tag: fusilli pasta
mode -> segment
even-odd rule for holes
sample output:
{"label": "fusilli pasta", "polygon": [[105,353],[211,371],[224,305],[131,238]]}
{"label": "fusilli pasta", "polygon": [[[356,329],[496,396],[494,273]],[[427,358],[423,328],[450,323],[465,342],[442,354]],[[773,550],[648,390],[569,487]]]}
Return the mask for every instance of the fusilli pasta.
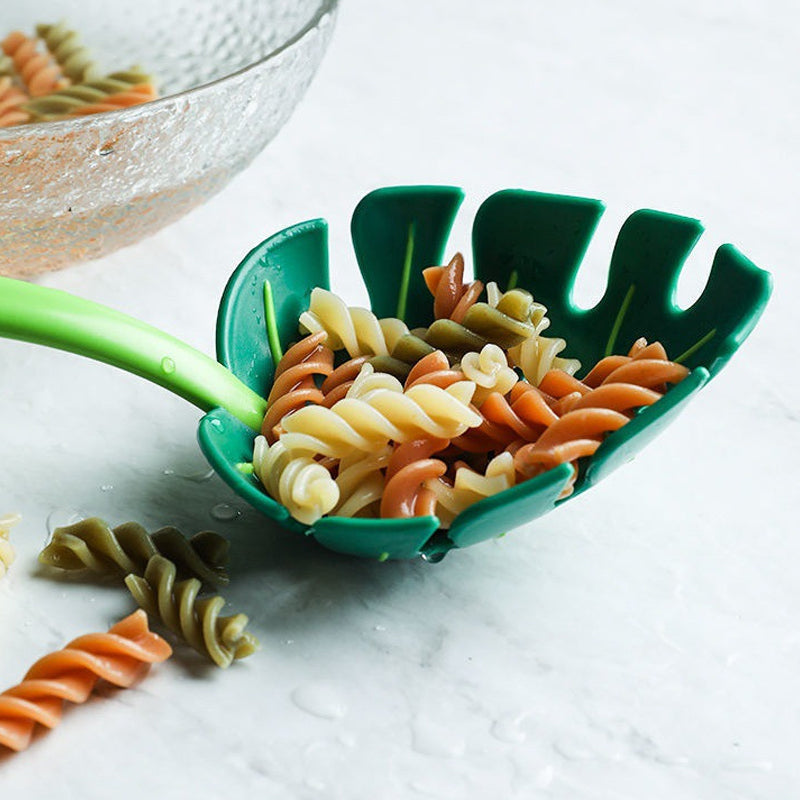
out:
{"label": "fusilli pasta", "polygon": [[287,448],[284,435],[270,446],[262,435],[255,438],[253,465],[255,474],[270,495],[284,505],[294,518],[306,524],[311,524],[336,506],[340,498],[338,486],[326,468],[316,461],[306,452],[293,451]]}
{"label": "fusilli pasta", "polygon": [[[403,442],[424,436],[451,438],[481,423],[481,416],[468,407],[476,385],[468,381],[458,382],[444,390],[432,385],[416,385],[404,392],[386,388],[372,388],[362,394],[353,391],[361,388],[357,379],[347,397],[329,408],[308,406],[287,417],[282,423],[286,433],[282,434],[281,440],[289,450],[299,450],[339,458],[354,450],[369,451],[390,441]],[[374,377],[370,364],[362,366],[364,382]]]}
{"label": "fusilli pasta", "polygon": [[149,560],[143,576],[128,575],[124,581],[136,601],[149,615],[159,619],[173,632],[181,636],[192,647],[199,652],[206,655],[219,667],[226,668],[235,660],[251,655],[257,649],[258,643],[253,635],[245,631],[249,618],[242,613],[225,617],[220,616],[226,600],[219,596],[199,598],[200,582],[193,578],[176,583],[176,569],[173,563],[157,554]]}
{"label": "fusilli pasta", "polygon": [[0,128],[29,122],[29,113],[21,107],[29,98],[22,90],[13,85],[11,77],[6,75],[0,75]]}
{"label": "fusilli pasta", "polygon": [[66,77],[75,83],[81,83],[96,77],[98,72],[97,67],[87,47],[83,45],[77,32],[71,29],[63,21],[56,24],[37,24],[36,33],[45,43],[52,56],[61,67]]}
{"label": "fusilli pasta", "polygon": [[314,381],[315,376],[329,376],[333,370],[333,352],[325,343],[327,336],[326,331],[319,331],[306,337],[286,351],[276,367],[273,379],[273,384],[268,396],[266,413],[261,432],[271,444],[276,438],[275,429],[284,417],[309,403],[318,405],[324,401],[325,395],[316,385]]}
{"label": "fusilli pasta", "polygon": [[513,363],[521,369],[527,381],[538,386],[545,374],[552,369],[558,369],[569,374],[574,374],[580,367],[580,362],[575,359],[561,358],[558,354],[566,348],[566,341],[561,338],[550,338],[537,334],[518,345],[508,349],[509,356]]}
{"label": "fusilli pasta", "polygon": [[20,521],[21,515],[15,513],[0,517],[0,578],[6,573],[15,559],[15,552],[8,539],[11,528]]}
{"label": "fusilli pasta", "polygon": [[[685,367],[659,357],[664,351],[660,344],[648,345],[640,339],[634,345],[628,357],[611,356],[601,360],[588,374],[583,382],[574,379],[566,380],[555,370],[544,377],[540,388],[559,400],[559,417],[534,441],[519,447],[514,454],[515,467],[522,476],[530,478],[561,463],[572,462],[595,453],[605,436],[625,425],[635,409],[652,404],[666,391],[667,385],[680,382],[689,373]],[[570,484],[565,491],[565,496],[573,490]],[[590,379],[595,388],[586,384]]]}
{"label": "fusilli pasta", "polygon": [[[380,319],[366,309],[350,307],[326,289],[312,289],[309,309],[300,316],[300,329],[309,334],[300,344],[298,379],[276,380],[270,399],[275,409],[267,427],[273,443],[260,436],[256,441],[253,470],[271,496],[283,504],[294,518],[311,526],[324,515],[398,517],[435,515],[445,529],[468,506],[566,461],[573,464],[573,485],[579,459],[595,452],[606,435],[627,424],[636,409],[654,402],[688,371],[668,361],[662,345],[637,341],[628,355],[602,359],[582,381],[573,376],[581,368],[578,360],[560,357],[566,341],[541,334],[550,325],[546,308],[525,289],[514,287],[502,293],[494,282],[486,286],[486,301],[481,301],[482,282],[463,283],[464,258],[457,253],[447,266],[426,268],[422,275],[433,297],[434,320],[428,327],[409,330],[401,319]],[[323,339],[331,351],[346,351],[348,359],[334,368],[336,353],[327,354],[321,367],[303,361]]]}
{"label": "fusilli pasta", "polygon": [[29,745],[37,723],[51,729],[60,722],[63,702],[82,703],[86,701],[97,683],[101,679],[121,688],[128,688],[153,663],[163,661],[171,655],[171,649],[165,641],[148,630],[147,617],[143,611],[136,611],[103,633],[84,635],[72,641],[63,649],[40,658],[27,672],[22,682],[0,694],[0,744],[14,751],[21,751]]}
{"label": "fusilli pasta", "polygon": [[447,266],[435,266],[423,270],[423,276],[427,286],[434,298],[434,307],[433,311],[435,319],[450,319],[461,323],[467,311],[477,300],[483,290],[483,283],[477,280],[467,285],[463,283],[464,261],[462,254],[457,252]]}
{"label": "fusilli pasta", "polygon": [[436,507],[436,495],[426,486],[428,481],[436,479],[445,474],[447,466],[443,461],[429,457],[449,446],[449,439],[426,438],[406,442],[396,446],[387,466],[386,483],[380,505],[380,516],[384,518],[434,515]]}
{"label": "fusilli pasta", "polygon": [[401,336],[409,331],[400,320],[380,320],[369,310],[358,307],[349,307],[338,297],[330,291],[317,287],[312,290],[309,309],[301,314],[299,319],[301,330],[311,333],[325,330],[328,335],[328,344],[334,350],[345,349],[351,357],[366,355],[389,355],[392,347]]}
{"label": "fusilli pasta", "polygon": [[473,352],[467,353],[461,358],[460,366],[466,379],[474,382],[477,388],[473,400],[474,405],[480,408],[487,397],[492,393],[503,395],[507,394],[518,381],[518,377],[513,368],[509,367],[507,358],[501,347],[491,343],[486,345],[479,353]]}
{"label": "fusilli pasta", "polygon": [[460,466],[456,471],[455,480],[452,484],[444,479],[433,479],[426,482],[425,486],[436,498],[436,512],[444,528],[449,527],[455,517],[471,505],[486,497],[496,494],[509,488],[517,483],[513,455],[508,452],[502,452],[491,460],[482,474],[466,466]]}
{"label": "fusilli pasta", "polygon": [[339,502],[332,511],[333,516],[352,517],[368,512],[375,504],[379,505],[383,495],[385,482],[384,471],[392,454],[392,446],[388,445],[374,452],[366,453],[356,452],[341,459],[338,465],[338,473],[335,481],[339,491]]}
{"label": "fusilli pasta", "polygon": [[15,31],[7,35],[0,45],[4,53],[11,58],[15,69],[31,97],[38,97],[68,85],[70,81],[64,75],[59,67],[48,54],[41,52],[39,39],[29,37],[19,31]]}
{"label": "fusilli pasta", "polygon": [[229,579],[224,567],[227,561],[228,541],[210,530],[198,533],[187,540],[175,527],[166,527],[158,530],[151,535],[139,523],[129,522],[111,529],[106,522],[98,518],[88,518],[70,526],[57,528],[39,556],[40,562],[59,569],[72,571],[85,569],[102,574],[143,574],[149,560],[154,555],[159,554],[172,561],[181,576],[197,578],[207,584],[226,585]]}

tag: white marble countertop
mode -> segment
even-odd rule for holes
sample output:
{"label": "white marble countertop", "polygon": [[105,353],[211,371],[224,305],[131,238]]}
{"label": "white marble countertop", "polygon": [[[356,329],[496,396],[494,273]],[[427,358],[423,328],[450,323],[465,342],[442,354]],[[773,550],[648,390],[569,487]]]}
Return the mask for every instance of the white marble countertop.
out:
{"label": "white marble countertop", "polygon": [[[729,240],[775,276],[776,290],[761,323],[734,359],[660,439],[595,490],[500,540],[450,554],[442,563],[375,563],[337,556],[265,522],[208,470],[195,441],[197,410],[149,383],[78,357],[21,343],[0,341],[0,514],[18,509],[25,518],[11,533],[19,558],[0,584],[0,685],[12,686],[35,659],[83,632],[102,630],[133,608],[125,592],[109,585],[47,580],[37,571],[36,558],[50,527],[80,513],[155,527],[172,522],[188,533],[214,526],[233,542],[230,606],[248,613],[263,649],[224,672],[179,654],[127,693],[104,691],[19,755],[0,758],[2,797],[108,798],[258,796],[268,798],[626,798],[791,798],[800,783],[800,606],[797,523],[798,449],[797,244],[798,106],[797,5],[787,2],[553,3],[346,0],[322,70],[288,126],[251,167],[209,203],[154,237],[104,259],[39,279],[142,318],[211,353],[216,303],[231,269],[256,242],[293,222],[324,215],[331,224],[333,286],[354,303],[364,300],[349,243],[349,215],[358,198],[377,185],[451,182],[468,192],[450,247],[469,250],[469,220],[482,199],[499,188],[519,187],[602,198],[608,207],[579,283],[584,303],[599,295],[615,232],[629,212],[644,206],[700,217],[708,228],[681,281],[682,303],[699,294],[715,247]],[[215,521],[210,511],[222,502],[241,512],[233,521]]]}

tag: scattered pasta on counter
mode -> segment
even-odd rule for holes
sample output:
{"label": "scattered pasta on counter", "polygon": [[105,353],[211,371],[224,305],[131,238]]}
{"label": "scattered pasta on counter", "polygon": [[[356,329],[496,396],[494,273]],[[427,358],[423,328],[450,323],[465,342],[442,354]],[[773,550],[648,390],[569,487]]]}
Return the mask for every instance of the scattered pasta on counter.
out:
{"label": "scattered pasta on counter", "polygon": [[100,574],[126,575],[131,574],[143,575],[152,555],[161,555],[173,562],[180,578],[193,577],[208,585],[226,585],[230,582],[225,569],[228,557],[229,543],[225,538],[212,531],[202,531],[188,539],[175,528],[168,526],[149,534],[143,526],[135,522],[129,522],[112,528],[104,521],[96,517],[85,519],[73,525],[57,528],[39,556],[40,563],[65,571],[86,570]]}
{"label": "scattered pasta on counter", "polygon": [[87,518],[73,525],[57,528],[39,555],[40,562],[54,568],[67,571],[85,570],[94,573],[121,577],[136,601],[146,613],[186,640],[194,649],[210,658],[220,667],[228,667],[232,661],[252,654],[258,646],[257,638],[244,630],[248,621],[247,615],[220,616],[226,600],[216,595],[200,596],[204,585],[228,585],[229,579],[225,571],[230,543],[214,531],[203,531],[187,539],[175,527],[167,526],[149,534],[141,524],[130,522],[112,528],[100,518]]}
{"label": "scattered pasta on counter", "polygon": [[241,613],[230,616],[219,616],[226,602],[221,596],[198,597],[201,586],[200,580],[192,578],[176,583],[176,565],[159,555],[152,555],[142,576],[131,574],[125,578],[125,584],[138,604],[151,617],[161,620],[168,629],[180,636],[199,653],[206,655],[219,667],[226,668],[236,659],[244,658],[255,652],[259,644],[255,636],[245,630],[249,617]]}
{"label": "scattered pasta on counter", "polygon": [[312,525],[323,516],[388,518],[436,515],[445,530],[468,506],[567,462],[574,471],[561,496],[572,493],[581,463],[595,453],[606,437],[626,424],[640,408],[650,405],[689,374],[686,368],[669,360],[662,344],[638,339],[627,354],[604,357],[580,379],[581,362],[562,355],[568,348],[565,339],[543,335],[550,325],[546,308],[524,288],[513,286],[502,292],[496,283],[464,282],[464,258],[459,253],[445,266],[429,267],[422,274],[433,299],[433,323],[410,331],[402,319],[380,318],[367,309],[349,306],[327,289],[313,288],[308,308],[299,315],[300,338],[277,362],[262,429],[254,444],[253,472],[267,493],[303,524]]}
{"label": "scattered pasta on counter", "polygon": [[4,576],[15,559],[15,552],[9,541],[9,533],[11,528],[21,520],[21,515],[17,513],[12,513],[0,517],[0,577]]}
{"label": "scattered pasta on counter", "polygon": [[64,700],[79,705],[87,700],[100,679],[120,688],[128,688],[145,673],[151,664],[166,660],[172,653],[170,646],[156,634],[149,631],[146,614],[139,610],[117,623],[106,633],[88,634],[73,640],[63,649],[45,656],[37,661],[27,672],[22,682],[0,694],[0,745],[15,751],[21,751],[29,746],[37,723],[48,728],[53,728],[60,722]]}

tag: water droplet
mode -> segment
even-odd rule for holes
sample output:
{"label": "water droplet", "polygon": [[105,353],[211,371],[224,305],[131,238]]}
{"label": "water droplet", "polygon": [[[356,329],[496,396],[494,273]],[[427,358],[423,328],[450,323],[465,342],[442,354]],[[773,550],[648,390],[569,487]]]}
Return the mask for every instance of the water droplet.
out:
{"label": "water droplet", "polygon": [[175,370],[176,367],[175,362],[172,358],[164,356],[161,361],[161,367],[162,371],[166,374],[172,374]]}
{"label": "water droplet", "polygon": [[239,517],[241,513],[237,508],[226,503],[219,503],[211,509],[210,513],[213,518],[219,521],[232,521]]}
{"label": "water droplet", "polygon": [[340,719],[347,713],[347,706],[334,687],[327,683],[319,681],[309,683],[296,688],[292,693],[291,697],[294,704],[300,709],[320,718],[331,719]]}
{"label": "water droplet", "polygon": [[522,729],[522,723],[527,716],[527,711],[520,714],[506,715],[495,720],[492,726],[491,731],[492,736],[498,740],[507,743],[521,743],[525,741],[527,737],[526,731]]}
{"label": "water droplet", "polygon": [[221,420],[215,418],[210,421],[210,426],[214,428],[218,433],[222,433],[225,431],[225,427]]}
{"label": "water droplet", "polygon": [[100,486],[100,488],[102,492],[108,492],[113,490],[114,486],[111,484],[105,484]]}
{"label": "water droplet", "polygon": [[378,624],[374,626],[374,630],[380,632],[382,632],[386,631],[386,627],[383,625]]}
{"label": "water droplet", "polygon": [[161,472],[166,476],[172,476],[175,474],[175,470],[170,468],[166,468]]}

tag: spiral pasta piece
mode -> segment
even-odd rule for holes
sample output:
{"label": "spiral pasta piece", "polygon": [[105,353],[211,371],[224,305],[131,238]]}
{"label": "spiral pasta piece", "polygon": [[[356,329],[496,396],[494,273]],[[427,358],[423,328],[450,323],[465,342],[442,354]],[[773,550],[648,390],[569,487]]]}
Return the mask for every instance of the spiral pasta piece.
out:
{"label": "spiral pasta piece", "polygon": [[171,655],[171,648],[163,639],[148,630],[146,614],[140,609],[118,623],[106,633],[89,634],[74,639],[63,649],[40,658],[27,672],[22,682],[0,694],[0,744],[14,751],[21,751],[29,745],[37,723],[48,728],[54,728],[60,721],[64,701],[78,704],[86,701],[99,680],[104,680],[118,687],[127,688],[148,669],[150,664],[163,661]]}
{"label": "spiral pasta piece", "polygon": [[328,377],[333,370],[333,352],[325,343],[328,336],[323,330],[306,337],[286,351],[276,367],[270,392],[267,401],[267,409],[262,426],[261,432],[271,444],[277,437],[273,431],[284,417],[309,403],[318,404],[324,402],[324,393],[318,389],[314,380],[316,376]]}
{"label": "spiral pasta piece", "polygon": [[526,340],[515,347],[509,349],[509,356],[513,363],[521,369],[527,381],[534,385],[538,386],[546,373],[552,369],[558,369],[570,375],[574,374],[580,369],[581,363],[576,359],[561,358],[558,354],[566,348],[566,341],[561,338],[549,338],[539,334]]}
{"label": "spiral pasta piece", "polygon": [[329,374],[322,383],[320,389],[324,397],[322,404],[329,407],[345,397],[361,370],[362,366],[370,360],[370,356],[359,356],[347,360]]}
{"label": "spiral pasta piece", "polygon": [[301,314],[299,319],[301,330],[312,333],[327,331],[329,346],[334,350],[345,349],[351,357],[366,355],[386,356],[390,354],[390,342],[392,346],[400,336],[409,331],[400,320],[383,321],[378,319],[370,310],[358,307],[349,307],[337,296],[328,290],[317,287],[312,290],[309,309]]}
{"label": "spiral pasta piece", "polygon": [[468,309],[476,302],[483,290],[483,282],[476,280],[469,284],[463,284],[464,260],[461,253],[456,253],[447,266],[435,266],[423,270],[423,276],[427,286],[434,298],[434,319],[450,319],[460,323],[466,314]]}
{"label": "spiral pasta piece", "polygon": [[500,291],[496,282],[488,282],[487,287],[487,301],[490,306],[515,319],[528,323],[533,327],[537,334],[549,326],[550,322],[546,317],[547,309],[543,304],[536,302],[530,292],[520,288],[509,289],[505,292]]}
{"label": "spiral pasta piece", "polygon": [[675,384],[688,375],[689,369],[668,360],[665,349],[660,342],[647,343],[647,339],[639,338],[632,346],[627,356],[613,355],[601,359],[581,381],[590,388],[595,388],[605,383],[614,382],[624,382],[648,386],[652,388],[670,383]]}
{"label": "spiral pasta piece", "polygon": [[21,515],[14,513],[0,517],[0,577],[3,577],[15,559],[15,552],[9,541],[9,533],[11,528],[21,520]]}
{"label": "spiral pasta piece", "polygon": [[514,459],[510,452],[502,452],[490,460],[483,474],[465,466],[458,467],[452,484],[441,478],[433,479],[426,482],[425,487],[434,494],[436,502],[436,513],[444,527],[449,527],[455,517],[475,502],[505,490],[515,485],[516,479]]}
{"label": "spiral pasta piece", "polygon": [[56,24],[36,24],[36,33],[44,42],[52,56],[61,67],[65,76],[75,83],[80,83],[94,78],[98,74],[97,66],[88,49],[81,41],[79,34],[70,28],[63,21]]}
{"label": "spiral pasta piece", "polygon": [[543,337],[542,332],[550,326],[550,320],[546,317],[547,309],[543,304],[536,302],[531,294],[523,289],[515,288],[501,293],[495,282],[487,284],[487,297],[490,306],[521,322],[527,323],[531,327],[532,333],[519,343],[509,348],[509,357],[512,363],[521,368],[527,381],[537,386],[548,369],[560,369],[572,375],[580,368],[580,362],[575,359],[562,358],[557,355],[566,348],[566,341],[560,338]]}
{"label": "spiral pasta piece", "polygon": [[139,523],[129,522],[111,529],[106,522],[98,518],[87,518],[73,525],[57,528],[39,556],[40,563],[70,571],[86,569],[98,574],[143,574],[151,556],[158,554],[172,561],[181,577],[195,577],[206,584],[225,585],[230,581],[224,568],[227,558],[229,545],[226,539],[212,531],[199,532],[187,540],[175,527],[164,527],[150,534]]}
{"label": "spiral pasta piece", "polygon": [[[466,379],[465,373],[459,369],[452,369],[446,356],[442,351],[437,350],[421,359],[411,368],[405,382],[406,389],[422,383],[434,385],[444,389],[456,383]],[[478,386],[476,384],[476,393]]]}
{"label": "spiral pasta piece", "polygon": [[[404,392],[391,388],[371,388],[361,394],[358,378],[347,396],[330,408],[307,406],[288,417],[283,423],[285,430],[280,440],[289,450],[301,450],[317,454],[341,458],[354,450],[367,451],[393,441],[400,443],[427,436],[450,439],[481,423],[482,417],[468,406],[476,386],[470,381],[461,381],[444,389],[431,385],[416,385]],[[367,363],[361,370],[364,382],[374,378]]]}
{"label": "spiral pasta piece", "polygon": [[[630,351],[635,355],[626,357],[612,356],[601,359],[584,380],[596,384],[596,389],[575,379],[564,381],[556,371],[547,373],[541,385],[559,401],[562,415],[544,431],[536,441],[519,447],[514,454],[515,466],[518,472],[526,478],[532,477],[559,464],[568,462],[575,463],[578,459],[593,455],[606,435],[625,426],[635,409],[655,403],[666,390],[666,384],[680,382],[689,372],[683,367],[658,356],[665,352],[659,343],[648,345],[640,339]],[[572,491],[571,483],[565,490],[564,497]],[[577,465],[573,475],[573,484],[577,473]]]}
{"label": "spiral pasta piece", "polygon": [[99,102],[82,105],[72,110],[69,116],[77,117],[119,110],[148,102],[157,98],[158,94],[154,86],[149,84],[134,85],[128,90],[108,95],[105,99]]}
{"label": "spiral pasta piece", "polygon": [[518,381],[518,377],[516,373],[508,364],[507,358],[503,350],[495,344],[490,343],[484,346],[479,353],[473,352],[467,353],[461,358],[460,366],[465,378],[475,383],[477,388],[473,400],[474,405],[480,408],[490,393],[507,394]]}
{"label": "spiral pasta piece", "polygon": [[480,409],[487,420],[512,431],[515,438],[530,441],[537,440],[542,431],[559,419],[557,415],[548,404],[543,394],[534,387],[520,384],[520,390],[507,398],[497,393],[490,393]]}
{"label": "spiral pasta piece", "polygon": [[125,580],[126,585],[140,607],[149,615],[161,620],[168,629],[180,636],[197,651],[208,656],[218,667],[227,668],[233,661],[251,655],[258,648],[258,641],[253,635],[245,631],[249,617],[241,613],[230,616],[220,616],[226,600],[219,596],[198,598],[201,582],[193,578],[176,583],[176,569],[173,563],[159,555],[153,555],[149,561],[143,576],[129,574]]}
{"label": "spiral pasta piece", "polygon": [[86,112],[86,108],[94,108],[90,113],[99,113],[99,110],[114,110],[102,106],[112,104],[111,97],[123,97],[131,93],[137,95],[133,99],[139,102],[145,102],[157,96],[152,77],[139,69],[120,72],[75,85],[70,85],[42,96],[33,98],[25,104],[24,109],[30,113],[35,120],[42,121],[61,119]]}
{"label": "spiral pasta piece", "polygon": [[29,100],[28,95],[14,85],[10,76],[6,75],[0,75],[0,128],[29,122],[30,114],[21,107]]}
{"label": "spiral pasta piece", "polygon": [[376,391],[394,392],[399,394],[403,393],[403,386],[398,379],[387,373],[376,372],[372,365],[368,363],[362,366],[348,390],[346,397],[352,399],[365,399],[371,396]]}
{"label": "spiral pasta piece", "polygon": [[504,349],[509,349],[538,336],[540,331],[550,323],[544,316],[544,306],[533,301],[532,294],[517,288],[500,295],[494,284],[490,302],[482,302],[472,298],[463,313],[451,318],[436,319],[420,336],[431,346],[441,349],[456,359],[467,352],[478,352],[488,343],[492,343]]}
{"label": "spiral pasta piece", "polygon": [[15,31],[7,35],[0,45],[4,53],[11,58],[15,69],[31,97],[38,97],[68,85],[70,81],[64,75],[60,67],[48,54],[41,52],[39,48],[40,40],[29,37],[19,31]]}
{"label": "spiral pasta piece", "polygon": [[384,491],[385,479],[383,470],[387,467],[392,453],[392,446],[388,445],[374,452],[366,453],[356,452],[340,460],[338,464],[338,473],[335,481],[339,491],[340,500],[332,512],[334,516],[353,517],[365,513],[381,501]]}
{"label": "spiral pasta piece", "polygon": [[[312,524],[335,507],[339,500],[339,488],[328,470],[307,453],[291,451],[284,442],[285,434],[270,446],[262,435],[255,438],[253,462],[254,472],[271,497],[286,507],[294,518],[305,524]],[[289,417],[287,421],[300,414],[302,410]]]}
{"label": "spiral pasta piece", "polygon": [[434,515],[436,507],[436,496],[426,485],[427,481],[436,479],[445,474],[447,467],[442,460],[429,458],[431,455],[444,449],[449,445],[449,439],[425,438],[405,442],[396,446],[387,466],[386,481],[380,505],[380,517],[386,518],[425,516]]}

